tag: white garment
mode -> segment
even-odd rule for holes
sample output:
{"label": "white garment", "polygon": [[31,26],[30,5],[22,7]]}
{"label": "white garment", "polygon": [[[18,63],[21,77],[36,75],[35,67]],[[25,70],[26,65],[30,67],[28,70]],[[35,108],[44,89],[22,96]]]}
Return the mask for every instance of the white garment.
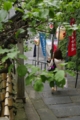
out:
{"label": "white garment", "polygon": [[[55,63],[57,68],[61,70],[64,70],[64,66],[59,65],[65,62],[64,61],[60,59],[59,60],[55,58],[54,57],[54,61]],[[52,64],[53,66],[53,60],[52,58],[50,63],[48,63],[48,69],[51,68]]]}
{"label": "white garment", "polygon": [[66,82],[64,86],[64,88],[68,88],[68,81],[66,76],[65,78],[65,82]]}
{"label": "white garment", "polygon": [[[56,67],[60,70],[65,70],[65,67],[60,65],[61,64],[66,62],[63,60],[54,58],[54,63],[55,61]],[[66,82],[64,86],[65,87],[67,88],[68,87],[68,83],[67,76],[65,78],[65,82]]]}
{"label": "white garment", "polygon": [[54,58],[54,63],[55,61],[56,67],[60,70],[64,70],[65,68],[65,67],[60,65],[65,62],[64,61],[64,60]]}

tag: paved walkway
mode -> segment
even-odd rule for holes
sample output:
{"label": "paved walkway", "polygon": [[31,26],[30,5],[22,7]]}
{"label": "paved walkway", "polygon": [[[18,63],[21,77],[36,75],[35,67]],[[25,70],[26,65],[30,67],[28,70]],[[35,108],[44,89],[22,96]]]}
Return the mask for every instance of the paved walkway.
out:
{"label": "paved walkway", "polygon": [[[44,91],[40,93],[33,90],[32,85],[28,86],[26,86],[25,90],[26,102],[25,106],[26,116],[27,116],[26,120],[80,120],[80,76],[79,78],[77,88],[75,88],[75,78],[72,77],[68,75],[68,88],[62,88],[64,89],[58,88],[57,92],[54,92],[54,94],[51,94],[51,89],[48,84],[49,83],[45,83],[44,86]],[[31,57],[31,54],[29,53],[25,54],[29,57]],[[28,61],[31,63],[33,62]]]}
{"label": "paved walkway", "polygon": [[28,118],[28,120],[32,120],[30,119],[37,120],[80,120],[80,90],[79,88],[80,84],[80,80],[78,81],[78,85],[76,89],[74,87],[75,82],[75,78],[73,79],[72,77],[68,76],[68,88],[62,88],[64,89],[58,88],[57,92],[55,92],[52,96],[51,91],[51,90],[47,82],[46,84],[45,82],[44,87],[44,91],[40,93],[37,92],[33,90],[32,86],[26,86],[26,104],[25,109],[26,107],[26,114]]}

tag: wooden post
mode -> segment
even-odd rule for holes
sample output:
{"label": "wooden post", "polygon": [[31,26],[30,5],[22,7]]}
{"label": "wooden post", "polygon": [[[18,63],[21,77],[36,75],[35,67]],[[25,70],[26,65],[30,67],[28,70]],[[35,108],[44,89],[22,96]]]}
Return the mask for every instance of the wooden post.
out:
{"label": "wooden post", "polygon": [[[24,77],[21,77],[17,75],[17,99],[22,99],[24,103],[25,101],[25,97],[24,93],[25,89],[24,84]],[[21,42],[20,40],[17,44],[18,48],[19,49],[21,54],[24,54],[23,41],[22,39]],[[19,63],[19,64],[23,64],[24,66],[24,60],[22,59],[18,59]]]}

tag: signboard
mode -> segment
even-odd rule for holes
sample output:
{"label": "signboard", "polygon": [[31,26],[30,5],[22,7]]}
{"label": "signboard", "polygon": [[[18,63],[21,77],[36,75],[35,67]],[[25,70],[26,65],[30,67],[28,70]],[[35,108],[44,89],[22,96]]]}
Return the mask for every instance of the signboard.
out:
{"label": "signboard", "polygon": [[[76,55],[77,50],[76,49],[76,31],[73,31],[72,36],[69,36],[69,40],[68,49],[68,56],[72,56]],[[75,24],[75,21],[73,17],[70,22],[71,25]]]}
{"label": "signboard", "polygon": [[46,37],[45,33],[39,33],[39,34],[41,45],[43,56],[47,57],[46,56]]}

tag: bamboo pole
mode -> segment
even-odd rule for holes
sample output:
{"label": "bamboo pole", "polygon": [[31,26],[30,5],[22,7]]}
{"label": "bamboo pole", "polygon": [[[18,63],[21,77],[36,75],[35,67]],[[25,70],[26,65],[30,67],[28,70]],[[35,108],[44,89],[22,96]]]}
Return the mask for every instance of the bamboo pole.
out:
{"label": "bamboo pole", "polygon": [[4,116],[7,117],[5,116],[9,117],[10,113],[9,115],[9,108],[10,107],[6,106],[4,108]]}
{"label": "bamboo pole", "polygon": [[[7,74],[6,73],[2,73],[2,88],[6,88],[6,84]],[[4,89],[4,91],[5,91],[5,90]]]}
{"label": "bamboo pole", "polygon": [[8,104],[9,92],[9,88],[7,83],[6,85],[6,90],[5,97],[4,110],[4,116],[10,117],[9,116],[9,109]]}
{"label": "bamboo pole", "polygon": [[0,117],[0,120],[10,120],[6,117]]}
{"label": "bamboo pole", "polygon": [[5,106],[8,106],[8,98],[6,98],[5,101]]}
{"label": "bamboo pole", "polygon": [[6,92],[5,97],[5,98],[9,98],[9,92]]}
{"label": "bamboo pole", "polygon": [[9,92],[12,93],[12,81],[10,76],[8,74],[6,86],[10,87],[9,88]]}
{"label": "bamboo pole", "polygon": [[4,115],[4,102],[5,96],[5,92],[3,92],[0,94],[1,96],[2,106],[1,117],[5,116]]}
{"label": "bamboo pole", "polygon": [[9,86],[9,92],[12,93],[12,83],[10,83]]}
{"label": "bamboo pole", "polygon": [[6,93],[9,92],[9,86],[10,85],[6,86]]}
{"label": "bamboo pole", "polygon": [[10,76],[12,76],[8,74],[7,76],[7,80],[8,82],[12,82],[12,80]]}
{"label": "bamboo pole", "polygon": [[2,80],[8,79],[7,78],[7,74],[6,73],[2,73]]}
{"label": "bamboo pole", "polygon": [[[13,99],[9,97],[11,96],[8,94],[12,92],[12,82],[11,78],[9,74],[2,74],[2,79],[3,81],[1,82],[5,81],[3,85],[3,87],[5,87],[6,88],[4,93],[2,94],[1,95],[1,100],[3,101],[4,100],[6,101],[2,102],[2,107],[3,107],[2,110],[1,117],[3,117],[3,116],[10,119],[11,120],[13,120],[14,119],[13,110]],[[8,108],[12,107],[11,109]]]}
{"label": "bamboo pole", "polygon": [[[13,110],[13,99],[12,98],[8,98],[9,104],[9,106],[11,109],[9,109],[10,113],[10,120],[14,120]],[[12,108],[11,108],[11,107],[12,107]]]}
{"label": "bamboo pole", "polygon": [[8,104],[9,104],[8,100],[9,96],[9,92],[6,92],[5,97],[4,110],[4,116],[5,116],[9,117],[10,113],[9,115],[9,108]]}
{"label": "bamboo pole", "polygon": [[6,83],[6,91],[9,91],[7,92],[12,93],[12,83]]}

